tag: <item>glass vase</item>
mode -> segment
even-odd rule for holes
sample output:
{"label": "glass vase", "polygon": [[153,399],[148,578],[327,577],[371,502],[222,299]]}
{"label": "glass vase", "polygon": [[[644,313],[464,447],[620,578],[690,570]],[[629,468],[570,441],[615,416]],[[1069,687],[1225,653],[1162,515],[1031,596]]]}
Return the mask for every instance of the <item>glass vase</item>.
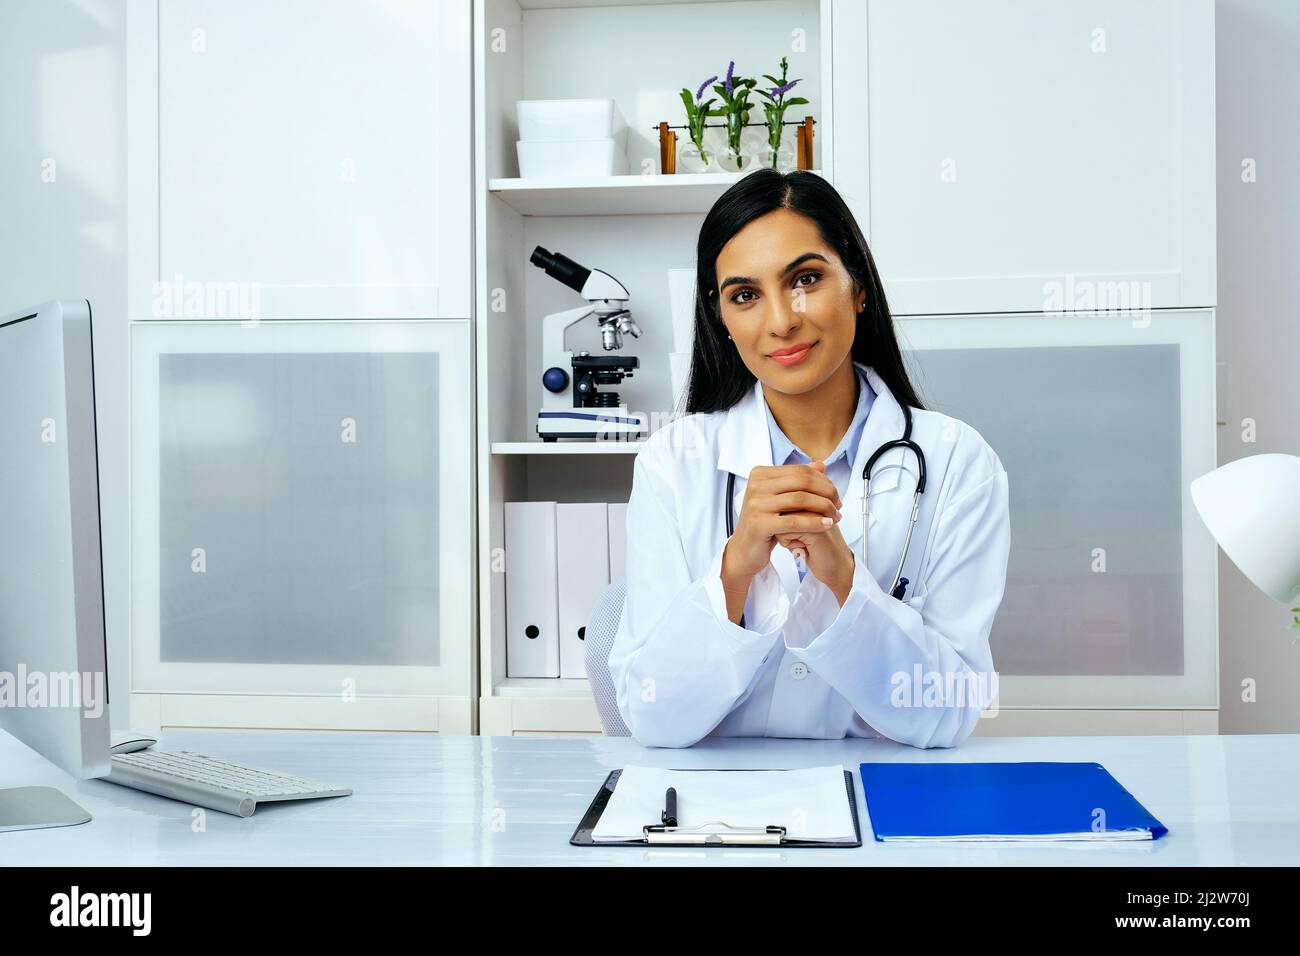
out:
{"label": "glass vase", "polygon": [[797,164],[797,153],[788,136],[783,136],[778,147],[774,147],[766,140],[758,152],[758,162],[764,167],[773,168],[781,172],[787,172],[793,170]]}
{"label": "glass vase", "polygon": [[689,173],[702,173],[710,170],[714,164],[715,156],[713,152],[704,145],[688,140],[679,148],[678,157],[678,163],[679,171]]}
{"label": "glass vase", "polygon": [[745,139],[746,129],[743,123],[743,114],[735,113],[726,116],[726,144],[718,151],[717,159],[718,167],[729,172],[743,172],[752,168],[756,153],[746,145]]}

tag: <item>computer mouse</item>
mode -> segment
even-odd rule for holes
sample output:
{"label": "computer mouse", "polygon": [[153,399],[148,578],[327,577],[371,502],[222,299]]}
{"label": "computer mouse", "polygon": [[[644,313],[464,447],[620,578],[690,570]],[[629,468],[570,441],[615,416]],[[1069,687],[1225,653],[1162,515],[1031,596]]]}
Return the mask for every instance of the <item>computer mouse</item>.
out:
{"label": "computer mouse", "polygon": [[113,755],[125,754],[150,748],[157,743],[157,739],[149,736],[136,733],[127,732],[113,735],[110,750]]}

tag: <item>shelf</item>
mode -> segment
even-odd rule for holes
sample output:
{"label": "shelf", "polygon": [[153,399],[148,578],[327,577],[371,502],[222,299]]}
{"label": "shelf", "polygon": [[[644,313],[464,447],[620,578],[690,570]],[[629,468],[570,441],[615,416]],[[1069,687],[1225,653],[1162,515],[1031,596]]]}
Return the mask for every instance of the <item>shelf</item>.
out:
{"label": "shelf", "polygon": [[518,442],[495,442],[491,444],[491,452],[495,455],[572,455],[595,454],[636,454],[645,443],[644,441],[567,441],[545,442],[539,440]]}
{"label": "shelf", "polygon": [[[580,8],[599,7],[659,5],[673,3],[679,3],[683,0],[518,0],[518,5],[521,10],[544,10],[568,7]],[[725,0],[694,0],[694,2],[725,2]]]}
{"label": "shelf", "polygon": [[592,693],[588,680],[584,678],[507,678],[495,685],[494,694],[499,697],[519,697],[570,698],[591,699]]}
{"label": "shelf", "polygon": [[514,178],[497,178],[489,181],[489,191],[522,215],[545,216],[663,214],[705,213],[724,192],[747,173],[718,173],[625,175],[601,177],[577,177],[560,180],[530,180]]}

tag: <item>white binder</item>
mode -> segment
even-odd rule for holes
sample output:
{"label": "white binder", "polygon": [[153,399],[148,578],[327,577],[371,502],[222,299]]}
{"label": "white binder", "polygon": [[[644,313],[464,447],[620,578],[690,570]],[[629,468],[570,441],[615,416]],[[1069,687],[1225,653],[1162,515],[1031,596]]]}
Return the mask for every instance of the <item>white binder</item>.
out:
{"label": "white binder", "polygon": [[626,541],[627,503],[609,503],[608,508],[609,574],[611,582],[625,574]]}
{"label": "white binder", "polygon": [[556,537],[556,502],[505,502],[506,625],[507,629],[507,676],[512,677],[536,677],[557,678],[559,674],[559,652]]}
{"label": "white binder", "polygon": [[559,503],[556,508],[559,615],[560,676],[564,678],[585,678],[585,630],[592,608],[609,582],[608,521],[606,503]]}

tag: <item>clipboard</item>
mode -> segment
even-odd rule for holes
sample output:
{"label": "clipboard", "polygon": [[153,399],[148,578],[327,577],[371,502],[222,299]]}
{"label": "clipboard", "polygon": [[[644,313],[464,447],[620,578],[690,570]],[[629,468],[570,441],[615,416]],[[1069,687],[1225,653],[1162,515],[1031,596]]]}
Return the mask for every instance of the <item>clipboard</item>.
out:
{"label": "clipboard", "polygon": [[[862,843],[853,772],[844,770],[845,787],[854,830],[854,839],[850,841],[829,841],[807,840],[787,837],[785,828],[780,826],[752,827],[731,826],[720,821],[695,827],[668,827],[656,822],[648,822],[643,831],[646,835],[642,840],[595,842],[591,836],[616,786],[622,770],[618,769],[610,772],[578,824],[569,842],[573,846],[596,847],[704,846],[843,848],[861,847]],[[688,768],[692,770],[739,770],[743,768]],[[759,768],[771,772],[782,772],[772,768]]]}

